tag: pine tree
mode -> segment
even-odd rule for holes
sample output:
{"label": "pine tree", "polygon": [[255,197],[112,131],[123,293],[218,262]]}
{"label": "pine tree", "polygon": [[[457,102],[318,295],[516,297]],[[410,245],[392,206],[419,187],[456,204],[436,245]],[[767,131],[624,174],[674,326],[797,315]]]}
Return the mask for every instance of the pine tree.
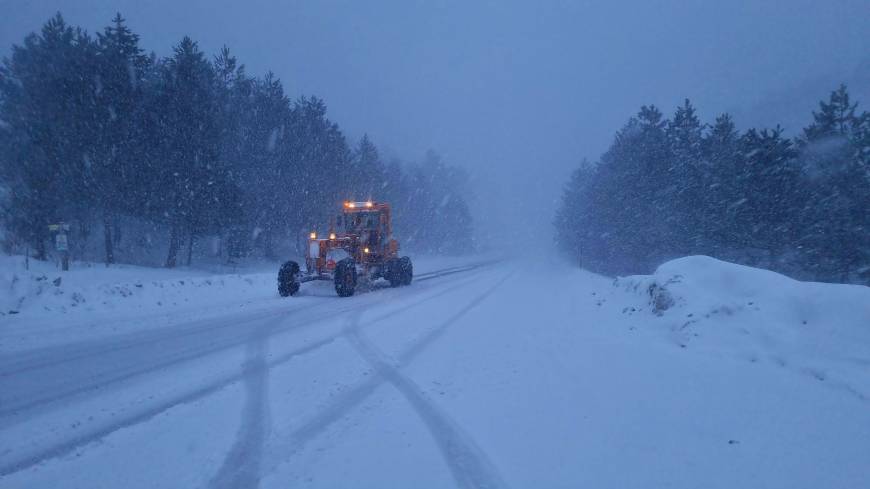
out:
{"label": "pine tree", "polygon": [[89,149],[94,143],[95,131],[94,98],[96,91],[92,40],[82,31],[67,25],[58,13],[44,25],[39,34],[28,35],[23,46],[14,46],[11,58],[5,59],[0,77],[0,109],[9,132],[8,139],[16,155],[6,160],[2,173],[11,190],[8,224],[14,232],[23,237],[34,246],[38,260],[47,258],[45,241],[48,236],[47,225],[62,220],[86,219],[88,210],[86,171],[89,162]]}
{"label": "pine tree", "polygon": [[596,227],[594,227],[594,220],[595,210],[592,206],[592,196],[593,186],[597,178],[595,166],[584,159],[579,167],[572,174],[570,179],[563,192],[562,199],[554,223],[556,229],[555,240],[560,251],[573,259],[582,267],[588,267],[591,260],[593,269],[602,266],[597,261],[597,253],[590,253],[593,249],[595,242]]}
{"label": "pine tree", "polygon": [[294,183],[285,191],[286,203],[290,208],[283,226],[296,236],[303,236],[319,223],[327,222],[334,217],[334,210],[340,202],[352,197],[352,175],[349,171],[352,155],[345,138],[338,126],[327,118],[325,102],[315,97],[302,97],[295,102],[291,113],[288,140],[289,144],[285,149],[288,179]]}
{"label": "pine tree", "polygon": [[606,231],[610,249],[620,249],[625,260],[615,264],[620,269],[650,271],[666,257],[672,256],[675,222],[673,208],[678,188],[672,178],[673,166],[665,130],[667,122],[655,106],[643,106],[634,120],[617,136],[617,140],[608,152],[602,158],[603,163],[613,167],[605,174],[605,184],[598,191],[615,192],[620,198],[610,206],[614,225],[613,233]]}
{"label": "pine tree", "polygon": [[849,133],[853,129],[856,118],[855,111],[858,103],[852,103],[846,86],[841,84],[838,89],[832,92],[827,102],[823,101],[819,102],[819,112],[813,111],[813,123],[804,130],[804,139],[810,141],[819,140],[830,136],[837,137]]}
{"label": "pine tree", "polygon": [[680,255],[687,255],[701,252],[705,247],[704,239],[706,223],[707,193],[704,187],[704,179],[709,168],[702,157],[703,127],[691,102],[687,98],[683,105],[678,107],[673,117],[667,124],[666,130],[668,149],[671,159],[668,178],[676,188],[671,202],[669,214],[673,220],[671,231],[675,239],[673,249]]}
{"label": "pine tree", "polygon": [[704,183],[705,197],[703,207],[701,211],[704,217],[704,232],[707,253],[723,258],[737,259],[738,255],[740,230],[734,224],[735,216],[743,203],[738,196],[742,193],[736,177],[742,171],[739,138],[739,134],[730,115],[722,114],[716,118],[703,143],[703,159],[709,166]]}
{"label": "pine tree", "polygon": [[350,186],[355,199],[374,199],[380,195],[385,183],[385,170],[376,147],[367,134],[364,134],[354,152],[352,159]]}
{"label": "pine tree", "polygon": [[170,243],[166,266],[173,267],[177,264],[177,254],[184,238],[188,239],[187,257],[190,262],[195,236],[208,228],[211,207],[218,203],[222,197],[216,184],[224,179],[223,169],[219,167],[219,130],[214,88],[214,71],[195,42],[185,36],[174,49],[174,54],[164,65],[159,98],[160,123],[158,129],[165,163],[160,166],[160,175],[155,181],[161,190],[154,192],[164,196],[161,206],[170,229]]}
{"label": "pine tree", "polygon": [[843,84],[831,93],[827,102],[819,102],[820,110],[813,113],[813,123],[805,129],[799,142],[802,162],[807,173],[806,185],[810,189],[802,211],[801,221],[805,230],[801,240],[805,266],[811,269],[821,278],[829,280],[849,281],[852,274],[870,262],[870,218],[867,210],[870,206],[870,178],[868,174],[866,143],[866,114],[856,115],[857,104],[851,102],[847,89]]}
{"label": "pine tree", "polygon": [[251,163],[247,173],[249,183],[257,183],[252,199],[256,223],[263,230],[262,241],[265,256],[271,259],[275,257],[274,244],[275,234],[286,230],[286,224],[294,212],[292,199],[287,196],[300,183],[293,171],[294,163],[291,159],[288,135],[291,114],[288,100],[284,94],[281,82],[270,71],[263,79],[256,82],[254,90],[252,118],[249,122],[249,131],[246,156]]}
{"label": "pine tree", "polygon": [[254,220],[258,192],[244,191],[253,173],[252,166],[250,141],[254,136],[253,122],[255,81],[246,75],[245,68],[225,45],[213,61],[216,87],[215,91],[216,103],[218,107],[219,147],[220,167],[227,169],[227,190],[230,194],[230,198],[226,198],[218,216],[220,230],[227,244],[226,248],[228,261],[234,262],[250,253],[250,244],[247,238],[250,233],[249,224]]}
{"label": "pine tree", "polygon": [[771,129],[750,129],[741,137],[741,172],[736,175],[741,194],[735,205],[735,225],[740,228],[739,243],[745,247],[765,252],[767,259],[759,264],[769,267],[775,266],[775,260],[792,247],[798,238],[797,214],[796,210],[801,200],[799,182],[800,170],[795,161],[796,153],[790,140],[784,137],[782,127]]}
{"label": "pine tree", "polygon": [[866,212],[870,207],[870,112],[864,111],[855,122],[856,128],[853,132],[853,142],[855,149],[855,158],[854,167],[856,175],[853,183],[857,190],[854,203],[852,208],[858,210],[858,214],[855,219],[855,232],[864,238],[856,242],[856,247],[859,253],[855,258],[853,265],[856,272],[865,284],[870,285],[870,212]]}
{"label": "pine tree", "polygon": [[96,95],[98,126],[98,137],[89,174],[92,183],[93,201],[103,214],[105,258],[107,264],[115,263],[114,245],[120,238],[117,229],[117,217],[119,213],[135,211],[128,204],[128,196],[132,191],[131,175],[136,172],[132,167],[140,164],[143,150],[137,132],[140,122],[136,119],[141,113],[140,108],[143,103],[142,82],[151,61],[138,46],[139,37],[130,31],[121,15],[117,14],[109,27],[97,36],[97,49],[99,89]]}

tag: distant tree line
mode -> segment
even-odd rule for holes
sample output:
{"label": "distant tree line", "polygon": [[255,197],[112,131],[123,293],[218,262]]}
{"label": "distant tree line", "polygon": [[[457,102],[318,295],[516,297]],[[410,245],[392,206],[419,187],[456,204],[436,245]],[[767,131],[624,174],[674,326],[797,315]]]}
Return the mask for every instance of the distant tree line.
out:
{"label": "distant tree line", "polygon": [[430,152],[419,166],[384,161],[367,135],[351,148],[338,125],[327,118],[325,102],[312,96],[291,100],[274,74],[252,77],[226,47],[210,60],[189,37],[184,37],[166,58],[146,54],[120,14],[94,38],[80,28],[66,24],[59,13],[5,57],[0,68],[0,202],[7,249],[28,245],[36,258],[46,259],[50,235],[46,225],[60,221],[72,223],[82,240],[99,232],[105,262],[115,262],[126,222],[148,223],[166,231],[166,267],[191,261],[195,242],[203,237],[220,237],[222,255],[230,261],[256,252],[273,259],[278,242],[295,244],[301,234],[334,216],[342,200],[376,198],[394,203],[397,234],[417,250],[428,252],[460,252],[467,248],[472,224],[466,197],[468,177]]}
{"label": "distant tree line", "polygon": [[611,146],[596,164],[585,163],[575,171],[565,189],[555,221],[557,242],[561,250],[585,268],[610,274],[648,273],[666,259],[693,254],[704,254],[744,264],[765,267],[807,279],[847,282],[870,282],[870,112],[860,112],[843,85],[815,110],[812,123],[795,139],[784,137],[782,128],[737,130],[729,114],[721,115],[710,125],[702,123],[688,100],[667,120],[657,108],[647,105],[618,132]]}

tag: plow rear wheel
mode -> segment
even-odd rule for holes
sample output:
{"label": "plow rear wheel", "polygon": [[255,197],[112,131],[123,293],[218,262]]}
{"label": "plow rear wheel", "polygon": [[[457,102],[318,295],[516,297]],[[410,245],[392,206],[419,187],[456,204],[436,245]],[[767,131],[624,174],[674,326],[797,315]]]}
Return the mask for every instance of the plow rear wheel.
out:
{"label": "plow rear wheel", "polygon": [[412,281],[413,277],[413,265],[410,258],[406,256],[399,258],[399,267],[400,271],[401,285],[410,285]]}

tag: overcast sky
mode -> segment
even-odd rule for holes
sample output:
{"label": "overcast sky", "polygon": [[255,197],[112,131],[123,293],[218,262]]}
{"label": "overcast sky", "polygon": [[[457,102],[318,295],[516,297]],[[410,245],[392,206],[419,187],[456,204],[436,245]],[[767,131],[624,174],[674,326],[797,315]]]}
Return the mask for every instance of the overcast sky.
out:
{"label": "overcast sky", "polygon": [[353,141],[367,131],[384,153],[418,161],[427,148],[436,149],[450,163],[467,168],[476,180],[480,225],[490,235],[499,230],[512,234],[517,231],[549,241],[552,217],[562,184],[583,156],[595,160],[610,142],[614,132],[643,104],[657,104],[668,114],[685,97],[692,99],[706,120],[725,110],[734,113],[740,127],[781,122],[792,132],[806,122],[817,101],[842,81],[848,82],[867,108],[870,95],[870,0],[588,1],[345,1],[97,0],[0,0],[0,45],[5,53],[59,9],[69,22],[94,31],[107,24],[117,10],[124,15],[146,49],[165,56],[185,33],[195,39],[208,54],[227,44],[254,75],[274,70],[291,96],[306,94],[324,97],[332,117]]}

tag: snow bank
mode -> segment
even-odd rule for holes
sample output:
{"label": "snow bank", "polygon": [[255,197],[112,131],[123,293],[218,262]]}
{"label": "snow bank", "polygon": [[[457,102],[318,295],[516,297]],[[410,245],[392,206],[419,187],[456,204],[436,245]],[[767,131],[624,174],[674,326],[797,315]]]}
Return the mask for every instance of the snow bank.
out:
{"label": "snow bank", "polygon": [[22,256],[1,256],[0,261],[0,316],[16,316],[32,318],[55,317],[60,314],[102,313],[113,311],[139,311],[153,308],[178,306],[188,303],[219,303],[229,298],[239,299],[260,294],[267,288],[274,288],[274,273],[265,273],[240,275],[236,274],[219,275],[199,270],[170,270],[124,265],[106,266],[86,263],[74,263],[70,271],[64,273],[52,263],[31,260],[26,268]]}
{"label": "snow bank", "polygon": [[661,317],[655,323],[666,326],[669,337],[685,348],[701,348],[738,355],[752,362],[768,361],[844,388],[863,398],[870,398],[870,382],[866,374],[870,366],[870,288],[863,286],[801,282],[773,272],[725,262],[704,256],[691,256],[667,262],[659,267],[653,275],[618,278],[615,284],[643,297],[643,308]]}

